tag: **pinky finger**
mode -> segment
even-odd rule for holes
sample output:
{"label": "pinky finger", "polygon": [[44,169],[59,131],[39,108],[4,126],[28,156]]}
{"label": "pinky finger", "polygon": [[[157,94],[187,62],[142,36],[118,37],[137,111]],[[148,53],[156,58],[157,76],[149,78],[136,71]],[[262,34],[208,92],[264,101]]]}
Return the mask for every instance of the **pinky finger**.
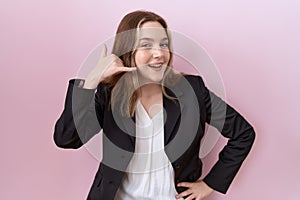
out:
{"label": "pinky finger", "polygon": [[190,194],[186,200],[192,200],[196,197],[192,194],[191,195]]}
{"label": "pinky finger", "polygon": [[134,71],[138,68],[134,67],[122,67],[122,69],[120,70],[125,71]]}

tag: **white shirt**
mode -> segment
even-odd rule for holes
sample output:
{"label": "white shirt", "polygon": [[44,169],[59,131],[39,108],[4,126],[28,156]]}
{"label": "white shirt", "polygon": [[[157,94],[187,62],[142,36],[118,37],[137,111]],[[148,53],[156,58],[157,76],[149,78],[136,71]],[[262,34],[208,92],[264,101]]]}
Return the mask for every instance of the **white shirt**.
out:
{"label": "white shirt", "polygon": [[164,130],[163,109],[161,108],[159,112],[152,117],[151,119],[141,103],[138,99],[136,113],[136,141],[135,152],[127,168],[127,171],[115,196],[115,200],[134,200],[138,199],[149,200],[176,200],[175,195],[178,194],[175,188],[174,181],[174,170],[169,160],[164,151]]}

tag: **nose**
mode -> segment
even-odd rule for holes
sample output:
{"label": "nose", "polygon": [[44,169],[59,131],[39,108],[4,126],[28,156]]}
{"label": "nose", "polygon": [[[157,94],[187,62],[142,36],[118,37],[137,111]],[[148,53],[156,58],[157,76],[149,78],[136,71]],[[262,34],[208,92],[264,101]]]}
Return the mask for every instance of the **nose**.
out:
{"label": "nose", "polygon": [[159,47],[156,47],[152,48],[152,54],[154,58],[161,57],[163,54],[162,49]]}

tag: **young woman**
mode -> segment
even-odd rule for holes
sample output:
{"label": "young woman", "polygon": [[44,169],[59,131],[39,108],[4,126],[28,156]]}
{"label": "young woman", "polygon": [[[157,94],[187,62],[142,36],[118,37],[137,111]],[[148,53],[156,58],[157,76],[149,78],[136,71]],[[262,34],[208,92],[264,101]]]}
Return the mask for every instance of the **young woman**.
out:
{"label": "young woman", "polygon": [[[136,11],[126,15],[119,25],[111,54],[107,56],[107,50],[105,44],[98,62],[94,69],[89,73],[85,80],[75,79],[70,80],[65,103],[65,107],[55,126],[54,138],[56,145],[62,148],[79,148],[103,128],[103,157],[87,198],[91,200],[102,199],[130,200],[135,199],[195,199],[199,200],[205,198],[215,190],[222,193],[226,192],[251,148],[255,137],[255,133],[252,126],[234,109],[206,88],[200,76],[177,73],[172,69],[172,50],[171,39],[166,22],[163,18],[152,12],[144,11]],[[202,163],[198,156],[202,137],[205,131],[205,123],[210,124],[218,129],[223,136],[229,139],[227,144],[221,152],[217,162],[203,180],[199,179],[201,175]]]}

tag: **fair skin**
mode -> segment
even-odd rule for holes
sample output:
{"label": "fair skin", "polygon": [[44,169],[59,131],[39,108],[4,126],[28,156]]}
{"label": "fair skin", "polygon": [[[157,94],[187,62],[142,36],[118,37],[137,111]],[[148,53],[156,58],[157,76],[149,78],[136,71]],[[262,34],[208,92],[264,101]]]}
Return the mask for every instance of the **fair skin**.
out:
{"label": "fair skin", "polygon": [[139,97],[144,107],[148,114],[151,118],[159,112],[162,107],[162,94],[161,85],[158,83],[163,79],[164,72],[170,59],[170,53],[168,47],[168,39],[165,31],[162,27],[158,22],[145,22],[141,27],[138,37],[138,43],[137,49],[135,55],[135,60],[138,70],[139,80],[140,86]]}
{"label": "fair skin", "polygon": [[[98,84],[106,78],[116,73],[133,71],[137,70],[139,76],[140,88],[140,92],[138,95],[145,109],[152,118],[162,107],[162,93],[160,84],[159,84],[163,77],[164,72],[170,59],[170,53],[168,47],[168,41],[166,33],[160,23],[156,22],[146,22],[141,26],[141,30],[138,37],[139,38],[136,53],[134,57],[137,67],[124,67],[122,62],[115,54],[107,55],[106,47],[104,44],[100,58],[95,68],[88,74],[83,87],[87,89],[96,89]],[[201,200],[210,195],[214,190],[201,180],[194,182],[184,182],[178,183],[178,186],[188,188],[174,198],[179,199],[185,196],[189,195],[188,200],[196,199],[197,200]]]}

